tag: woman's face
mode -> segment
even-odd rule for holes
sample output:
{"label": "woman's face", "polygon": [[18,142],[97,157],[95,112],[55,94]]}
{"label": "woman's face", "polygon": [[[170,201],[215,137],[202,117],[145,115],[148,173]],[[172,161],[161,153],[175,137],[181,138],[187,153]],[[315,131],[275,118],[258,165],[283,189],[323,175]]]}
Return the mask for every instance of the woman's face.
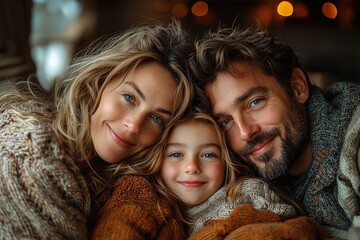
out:
{"label": "woman's face", "polygon": [[120,85],[121,77],[115,79],[106,86],[102,94],[99,106],[95,112],[91,117],[91,134],[95,149],[98,155],[105,161],[109,163],[116,163],[155,143],[170,119],[171,115],[174,110],[174,94],[177,84],[167,69],[160,64],[155,62],[150,62],[139,65],[135,70],[133,74],[129,74]]}

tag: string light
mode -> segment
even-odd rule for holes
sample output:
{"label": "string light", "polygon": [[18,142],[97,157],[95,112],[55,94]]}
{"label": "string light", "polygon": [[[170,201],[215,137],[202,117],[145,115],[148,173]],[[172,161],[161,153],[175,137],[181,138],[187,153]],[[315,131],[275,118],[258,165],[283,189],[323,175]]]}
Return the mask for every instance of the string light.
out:
{"label": "string light", "polygon": [[328,2],[325,2],[322,7],[322,11],[325,17],[330,18],[328,19],[332,19],[336,18],[337,14],[337,10],[336,6],[332,3]]}
{"label": "string light", "polygon": [[208,4],[206,2],[202,1],[197,1],[199,2],[194,3],[191,9],[191,11],[194,15],[199,17],[204,16],[208,13]]}
{"label": "string light", "polygon": [[173,15],[178,18],[182,18],[186,16],[188,13],[188,7],[183,3],[179,3],[175,4],[172,10]]}

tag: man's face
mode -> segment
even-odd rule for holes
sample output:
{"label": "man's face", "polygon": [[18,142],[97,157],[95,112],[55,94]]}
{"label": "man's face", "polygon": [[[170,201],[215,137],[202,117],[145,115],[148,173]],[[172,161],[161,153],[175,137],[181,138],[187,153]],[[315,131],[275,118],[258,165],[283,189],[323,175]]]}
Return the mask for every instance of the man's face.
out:
{"label": "man's face", "polygon": [[[303,97],[297,98],[298,94],[294,94],[294,97],[290,98],[279,84],[275,77],[263,73],[260,69],[243,62],[234,62],[231,69],[236,69],[236,73],[222,72],[218,74],[214,82],[207,85],[205,89],[212,100],[212,109],[216,119],[225,132],[227,142],[231,149],[241,156],[244,160],[251,164],[266,179],[275,179],[285,174],[305,148],[305,144],[308,139],[307,121],[303,108],[300,103],[304,102]],[[294,87],[299,91],[298,86],[295,81]]]}

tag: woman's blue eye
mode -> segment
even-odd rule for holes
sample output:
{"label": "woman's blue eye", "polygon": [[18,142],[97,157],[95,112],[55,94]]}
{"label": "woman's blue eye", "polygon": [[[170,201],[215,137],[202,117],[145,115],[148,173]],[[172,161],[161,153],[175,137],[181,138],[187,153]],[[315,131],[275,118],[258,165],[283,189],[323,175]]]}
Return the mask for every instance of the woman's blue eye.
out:
{"label": "woman's blue eye", "polygon": [[126,100],[127,101],[131,103],[135,102],[134,101],[134,98],[131,96],[127,94],[125,94],[123,95]]}
{"label": "woman's blue eye", "polygon": [[160,116],[153,115],[151,116],[153,120],[157,123],[161,125],[163,125],[163,121],[162,118],[158,117]]}

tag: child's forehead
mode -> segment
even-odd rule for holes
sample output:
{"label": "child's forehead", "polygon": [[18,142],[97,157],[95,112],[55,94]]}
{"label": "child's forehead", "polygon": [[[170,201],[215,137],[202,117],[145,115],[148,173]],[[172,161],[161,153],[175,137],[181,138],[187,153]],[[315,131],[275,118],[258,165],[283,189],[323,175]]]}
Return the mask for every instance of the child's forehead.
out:
{"label": "child's forehead", "polygon": [[184,141],[189,141],[193,139],[200,141],[205,141],[207,137],[210,140],[214,142],[219,142],[219,137],[215,127],[211,124],[206,122],[196,120],[188,120],[180,123],[173,128],[170,133],[169,136],[168,140],[170,141],[175,138],[180,138]]}
{"label": "child's forehead", "polygon": [[199,128],[201,125],[202,129],[214,129],[215,131],[214,125],[209,122],[199,119],[187,119],[187,120],[179,122],[173,129],[173,130],[177,128],[182,128],[186,127],[187,128]]}

